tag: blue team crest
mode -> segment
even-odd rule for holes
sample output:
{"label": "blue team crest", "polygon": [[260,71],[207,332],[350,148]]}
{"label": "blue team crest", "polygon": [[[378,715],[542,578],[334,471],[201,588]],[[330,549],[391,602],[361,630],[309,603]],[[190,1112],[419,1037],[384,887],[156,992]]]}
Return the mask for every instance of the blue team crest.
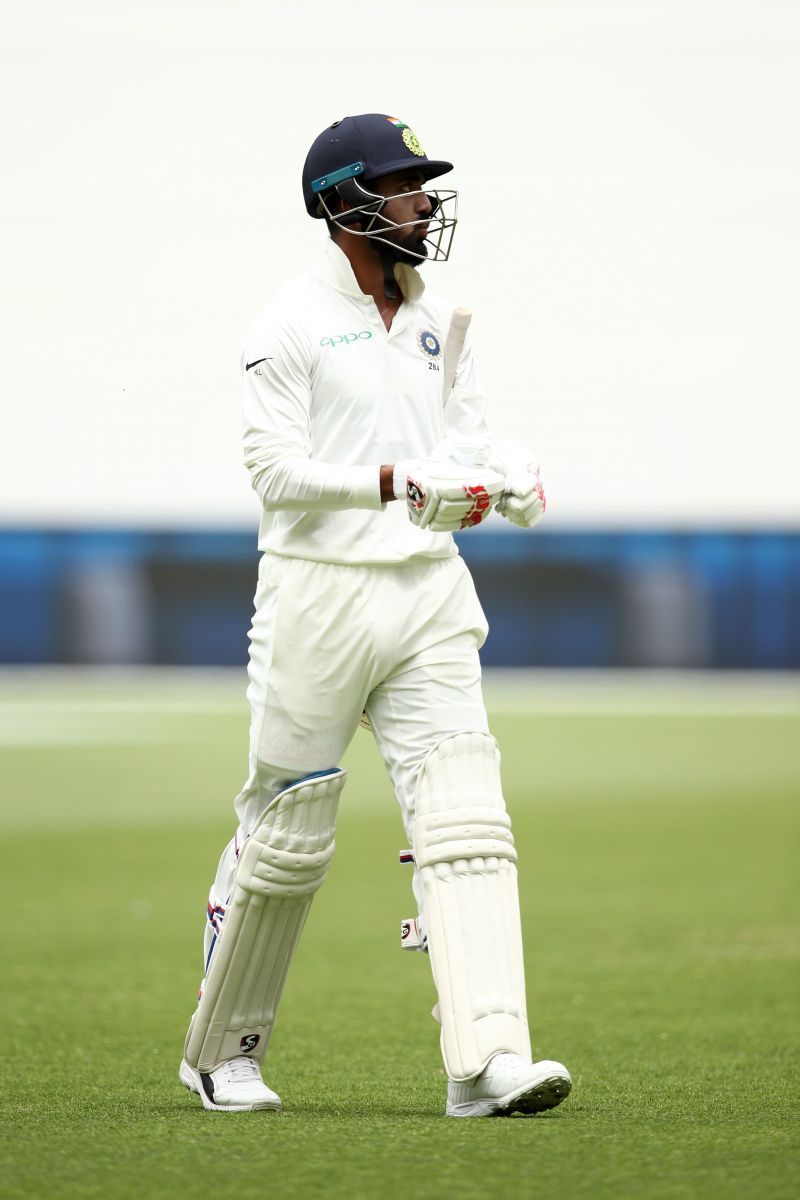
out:
{"label": "blue team crest", "polygon": [[435,359],[439,357],[441,353],[441,345],[439,339],[433,332],[426,330],[418,331],[416,340],[419,347],[426,356],[430,358]]}

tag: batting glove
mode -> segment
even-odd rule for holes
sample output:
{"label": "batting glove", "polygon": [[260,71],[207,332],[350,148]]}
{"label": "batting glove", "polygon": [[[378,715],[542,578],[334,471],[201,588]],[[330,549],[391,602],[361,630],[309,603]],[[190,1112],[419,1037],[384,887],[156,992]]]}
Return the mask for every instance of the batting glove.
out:
{"label": "batting glove", "polygon": [[396,499],[406,499],[408,516],[412,523],[435,532],[453,532],[479,524],[490,514],[493,504],[500,498],[506,483],[502,475],[486,466],[471,467],[452,462],[429,459],[397,463],[394,468],[393,485]]}
{"label": "batting glove", "polygon": [[491,466],[505,477],[504,489],[495,506],[498,513],[512,523],[523,528],[532,528],[543,518],[546,508],[546,499],[538,465],[529,451],[518,443],[506,441],[493,444],[489,458]]}

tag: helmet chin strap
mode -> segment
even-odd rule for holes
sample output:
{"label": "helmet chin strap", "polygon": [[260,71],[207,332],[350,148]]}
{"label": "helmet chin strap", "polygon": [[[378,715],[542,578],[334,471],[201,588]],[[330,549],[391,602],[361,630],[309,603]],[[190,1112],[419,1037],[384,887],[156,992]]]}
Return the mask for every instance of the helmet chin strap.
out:
{"label": "helmet chin strap", "polygon": [[400,297],[400,292],[394,272],[394,268],[397,262],[402,260],[387,246],[383,245],[377,248],[380,255],[383,272],[383,287],[386,298],[393,301]]}
{"label": "helmet chin strap", "polygon": [[404,251],[402,247],[393,247],[384,242],[374,242],[375,248],[379,253],[383,270],[384,284],[384,292],[387,298],[393,300],[398,298],[401,294],[395,275],[395,266],[401,263],[417,269],[425,259]]}

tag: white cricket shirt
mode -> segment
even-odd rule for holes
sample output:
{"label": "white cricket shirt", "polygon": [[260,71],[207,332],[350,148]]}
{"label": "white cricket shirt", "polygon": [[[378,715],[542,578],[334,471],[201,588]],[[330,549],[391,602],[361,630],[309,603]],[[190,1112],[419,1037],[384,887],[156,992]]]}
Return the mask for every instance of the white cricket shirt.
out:
{"label": "white cricket shirt", "polygon": [[453,305],[429,292],[415,269],[400,264],[395,273],[404,299],[388,333],[372,298],[361,292],[345,253],[329,240],[321,264],[284,287],[257,318],[248,336],[242,363],[244,379],[245,462],[262,503],[259,548],[281,555],[346,564],[395,563],[425,557],[446,557],[459,553],[451,535],[420,530],[409,522],[404,502],[380,503],[379,465],[427,456],[445,435],[488,436],[485,424],[486,397],[475,381],[469,337],[465,344],[448,404],[443,406],[443,354]]}

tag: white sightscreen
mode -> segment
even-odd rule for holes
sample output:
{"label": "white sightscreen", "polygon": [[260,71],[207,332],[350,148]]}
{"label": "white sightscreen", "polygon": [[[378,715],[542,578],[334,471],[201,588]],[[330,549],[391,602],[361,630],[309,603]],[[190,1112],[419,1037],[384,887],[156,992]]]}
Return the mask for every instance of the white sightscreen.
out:
{"label": "white sightscreen", "polygon": [[562,0],[491,5],[446,1],[398,5],[312,2],[129,0],[32,1],[0,16],[2,304],[4,429],[0,445],[0,522],[253,523],[256,506],[240,463],[238,354],[245,329],[275,287],[313,259],[325,231],[302,208],[298,176],[308,144],[331,120],[356,111],[385,111],[411,123],[431,156],[452,158],[462,207],[451,263],[426,268],[427,281],[475,311],[473,329],[483,376],[492,389],[495,428],[537,447],[556,523],[788,524],[800,519],[795,461],[799,439],[800,221],[800,5],[769,0]]}

